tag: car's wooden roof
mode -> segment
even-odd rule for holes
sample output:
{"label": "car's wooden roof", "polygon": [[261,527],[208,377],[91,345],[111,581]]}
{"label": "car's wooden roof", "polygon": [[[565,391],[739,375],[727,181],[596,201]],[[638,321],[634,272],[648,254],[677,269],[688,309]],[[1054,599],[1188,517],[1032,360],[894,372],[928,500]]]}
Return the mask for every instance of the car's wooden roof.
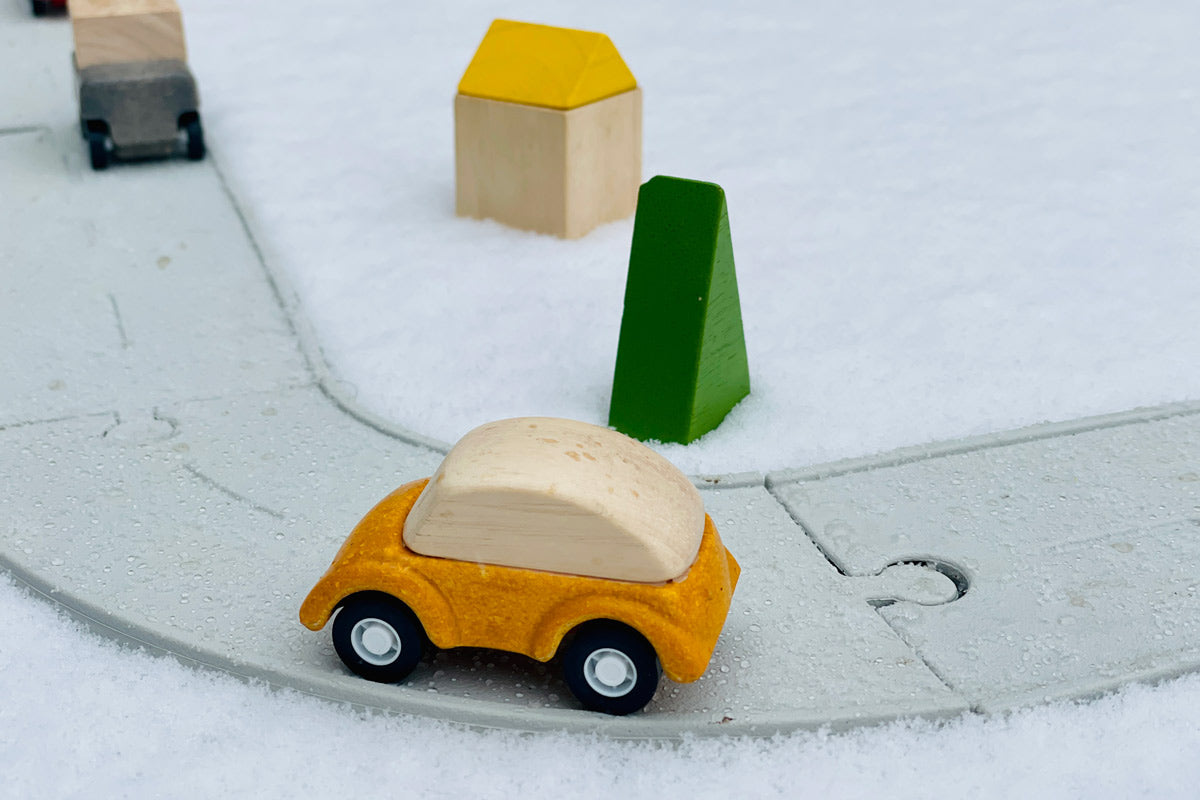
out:
{"label": "car's wooden roof", "polygon": [[450,451],[411,511],[404,529],[404,543],[417,553],[469,561],[642,582],[663,582],[685,574],[699,551],[705,518],[702,500],[692,483],[667,460],[639,442],[614,431],[573,420],[530,417],[490,422],[468,433]]}

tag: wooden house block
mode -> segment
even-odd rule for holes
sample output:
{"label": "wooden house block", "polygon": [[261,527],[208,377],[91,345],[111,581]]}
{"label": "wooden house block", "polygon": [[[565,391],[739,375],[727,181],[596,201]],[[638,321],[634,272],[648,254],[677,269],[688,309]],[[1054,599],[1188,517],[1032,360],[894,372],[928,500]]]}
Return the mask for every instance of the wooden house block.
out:
{"label": "wooden house block", "polygon": [[456,212],[461,216],[492,218],[514,227],[571,238],[582,236],[599,224],[627,217],[634,212],[641,176],[642,92],[609,39],[601,34],[498,20],[493,24],[462,79],[455,101],[456,161]]}
{"label": "wooden house block", "polygon": [[69,7],[73,27],[76,64],[81,69],[94,65],[174,59],[185,62],[187,57],[180,9],[174,0],[71,0]]}
{"label": "wooden house block", "polygon": [[571,238],[581,237],[599,224],[628,217],[634,212],[641,171],[641,89],[635,90],[567,111],[457,95],[455,106],[456,130],[456,206],[458,215],[494,219],[514,227]]}

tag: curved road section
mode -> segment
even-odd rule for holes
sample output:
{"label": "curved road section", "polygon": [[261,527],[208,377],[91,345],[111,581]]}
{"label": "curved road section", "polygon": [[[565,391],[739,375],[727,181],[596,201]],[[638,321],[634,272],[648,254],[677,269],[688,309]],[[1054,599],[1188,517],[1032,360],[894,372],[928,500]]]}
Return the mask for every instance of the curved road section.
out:
{"label": "curved road section", "polygon": [[398,484],[433,472],[444,446],[373,419],[340,394],[290,293],[268,267],[213,161],[122,166],[98,175],[88,169],[70,104],[70,74],[46,55],[66,52],[64,27],[27,22],[4,10],[4,51],[15,64],[50,64],[0,89],[0,487],[0,565],[104,634],[202,665],[343,702],[487,727],[585,731],[632,738],[714,734],[766,734],[806,727],[844,727],[900,717],[989,712],[1056,698],[1092,696],[1131,680],[1156,680],[1200,667],[1200,406],[1181,405],[1031,429],[783,473],[698,479],[709,511],[745,571],[709,672],[695,685],[664,684],[645,712],[616,720],[577,709],[555,667],[483,649],[442,652],[421,665],[403,686],[364,682],[344,671],[327,638],[299,626],[297,607],[360,515]]}

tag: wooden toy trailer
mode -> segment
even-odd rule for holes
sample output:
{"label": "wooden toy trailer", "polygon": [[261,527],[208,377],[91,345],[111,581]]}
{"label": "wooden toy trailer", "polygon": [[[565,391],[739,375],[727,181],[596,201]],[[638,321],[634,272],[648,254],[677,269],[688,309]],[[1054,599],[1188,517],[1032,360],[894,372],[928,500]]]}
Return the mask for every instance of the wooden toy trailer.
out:
{"label": "wooden toy trailer", "polygon": [[199,100],[195,82],[186,62],[187,57],[180,10],[175,0],[71,0],[70,8],[75,46],[74,57],[82,133],[88,142],[91,165],[96,170],[107,168],[111,158],[134,159],[171,156],[182,147],[188,158],[196,160],[204,157],[205,147],[198,108]]}

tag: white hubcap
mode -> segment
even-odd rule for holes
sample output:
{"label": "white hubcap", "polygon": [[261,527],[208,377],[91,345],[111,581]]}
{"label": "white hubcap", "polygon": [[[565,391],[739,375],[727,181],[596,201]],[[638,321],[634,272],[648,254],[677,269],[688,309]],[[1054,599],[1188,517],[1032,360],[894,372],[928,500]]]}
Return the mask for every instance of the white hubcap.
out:
{"label": "white hubcap", "polygon": [[636,682],[637,670],[632,660],[623,652],[609,648],[603,648],[593,651],[585,660],[583,670],[585,679],[589,686],[600,695],[607,697],[620,697],[629,693]]}
{"label": "white hubcap", "polygon": [[402,647],[400,637],[394,628],[385,621],[375,618],[365,618],[356,623],[351,632],[351,643],[356,654],[368,663],[377,666],[384,666],[394,662],[399,655]]}

